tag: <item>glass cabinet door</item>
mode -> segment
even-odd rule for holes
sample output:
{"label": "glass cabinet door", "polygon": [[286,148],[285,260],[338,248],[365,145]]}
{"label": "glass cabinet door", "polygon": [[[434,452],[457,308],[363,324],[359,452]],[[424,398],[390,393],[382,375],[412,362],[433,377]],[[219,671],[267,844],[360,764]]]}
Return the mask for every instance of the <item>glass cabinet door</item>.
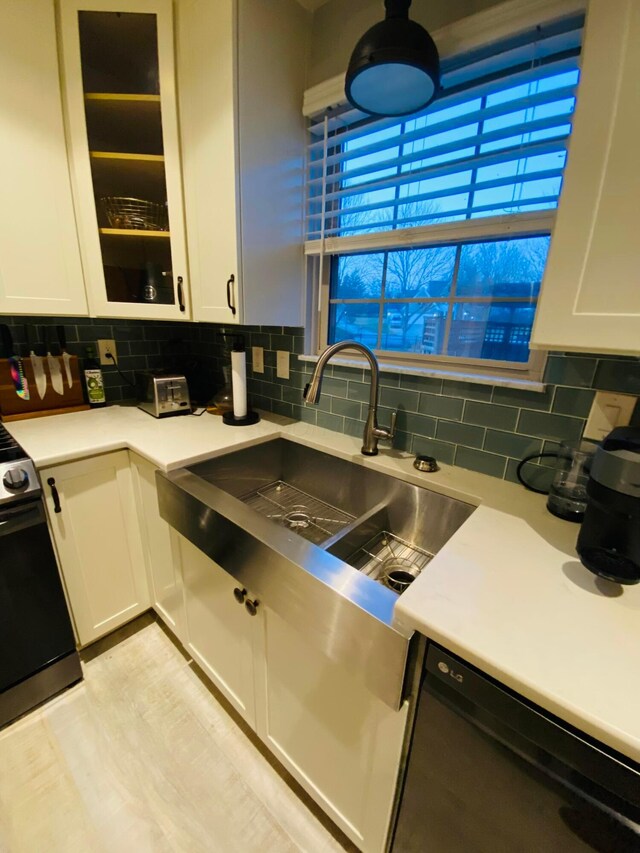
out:
{"label": "glass cabinet door", "polygon": [[[171,5],[147,1],[118,3],[73,0],[63,6],[63,45],[67,78],[69,119],[76,168],[80,215],[92,214],[92,228],[85,223],[85,251],[88,256],[89,300],[94,313],[120,317],[186,318],[186,269],[175,106],[172,69],[164,57],[164,76],[160,45],[167,47],[166,33],[160,34],[161,12],[171,15]],[[69,27],[74,26],[72,51],[69,45]]]}

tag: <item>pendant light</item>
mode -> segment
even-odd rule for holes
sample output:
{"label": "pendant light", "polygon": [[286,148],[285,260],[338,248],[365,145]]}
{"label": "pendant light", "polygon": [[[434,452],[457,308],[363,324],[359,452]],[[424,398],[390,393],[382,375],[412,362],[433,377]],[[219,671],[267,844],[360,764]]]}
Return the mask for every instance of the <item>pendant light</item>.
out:
{"label": "pendant light", "polygon": [[367,31],[357,43],[350,60],[345,83],[346,95],[351,104],[362,111],[375,116],[399,116],[412,114],[426,107],[436,95],[440,84],[439,56],[435,43],[427,31],[407,15],[412,0],[385,0],[386,18]]}

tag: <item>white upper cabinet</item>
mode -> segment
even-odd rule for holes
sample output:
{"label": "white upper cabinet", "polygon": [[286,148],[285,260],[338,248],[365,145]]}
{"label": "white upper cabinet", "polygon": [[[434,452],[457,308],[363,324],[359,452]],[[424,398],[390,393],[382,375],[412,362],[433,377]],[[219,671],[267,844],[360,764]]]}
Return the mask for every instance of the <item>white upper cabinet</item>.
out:
{"label": "white upper cabinet", "polygon": [[194,318],[202,321],[252,324],[301,325],[303,286],[303,248],[304,126],[301,110],[304,85],[309,16],[295,0],[215,0],[177,0],[177,55],[179,110],[182,141],[185,200]]}
{"label": "white upper cabinet", "polygon": [[73,184],[90,313],[97,316],[160,319],[190,319],[189,293],[175,86],[173,13],[170,0],[60,0],[60,14],[65,100]]}
{"label": "white upper cabinet", "polygon": [[87,308],[68,168],[60,91],[53,0],[4,0],[0,30],[0,181],[2,202],[0,206],[0,313],[71,315],[87,315]]}
{"label": "white upper cabinet", "polygon": [[640,203],[640,170],[638,166],[638,143],[640,139],[640,3],[636,0],[590,0],[583,54],[581,81],[565,180],[532,338],[532,346],[543,348],[638,354],[640,350],[640,244],[638,222]]}

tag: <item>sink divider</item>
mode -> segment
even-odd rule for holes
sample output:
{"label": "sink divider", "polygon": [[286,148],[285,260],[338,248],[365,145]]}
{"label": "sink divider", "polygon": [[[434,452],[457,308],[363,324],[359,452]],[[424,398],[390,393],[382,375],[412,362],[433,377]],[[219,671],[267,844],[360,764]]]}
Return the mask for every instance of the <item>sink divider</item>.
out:
{"label": "sink divider", "polygon": [[344,561],[355,552],[378,532],[388,526],[388,509],[386,501],[381,501],[366,512],[359,516],[350,524],[321,544],[322,549]]}

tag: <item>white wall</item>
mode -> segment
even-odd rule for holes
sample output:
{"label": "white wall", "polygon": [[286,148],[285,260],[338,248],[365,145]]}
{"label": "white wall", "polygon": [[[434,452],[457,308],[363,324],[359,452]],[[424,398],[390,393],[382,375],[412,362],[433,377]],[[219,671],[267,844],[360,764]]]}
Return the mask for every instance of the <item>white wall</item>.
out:
{"label": "white wall", "polygon": [[[355,43],[366,30],[384,17],[384,0],[331,0],[314,13],[307,82],[307,86],[315,85],[345,71]],[[431,31],[497,4],[503,0],[413,0],[409,16]]]}

